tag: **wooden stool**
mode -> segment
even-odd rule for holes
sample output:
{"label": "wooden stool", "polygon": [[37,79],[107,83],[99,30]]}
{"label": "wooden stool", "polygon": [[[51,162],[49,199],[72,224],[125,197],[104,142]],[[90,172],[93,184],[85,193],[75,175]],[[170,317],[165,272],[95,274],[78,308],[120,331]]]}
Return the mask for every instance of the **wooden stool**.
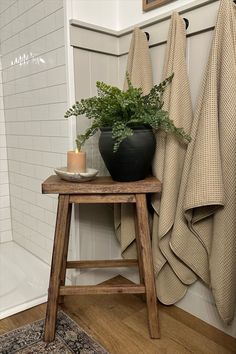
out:
{"label": "wooden stool", "polygon": [[[45,194],[59,194],[56,224],[48,296],[44,341],[49,342],[54,340],[59,295],[100,294],[123,293],[146,294],[149,330],[151,339],[160,337],[155,283],[152,256],[146,199],[146,194],[160,192],[161,188],[161,184],[155,177],[149,177],[143,180],[135,182],[115,182],[109,177],[98,177],[93,181],[82,183],[74,183],[64,181],[54,175],[48,178],[42,185],[42,192]],[[136,238],[138,254],[138,260],[133,259],[109,260],[83,261],[67,261],[72,203],[132,203],[136,204]],[[77,286],[65,286],[66,269],[71,268],[94,268],[117,267],[129,267],[135,265],[139,265],[140,284]]]}

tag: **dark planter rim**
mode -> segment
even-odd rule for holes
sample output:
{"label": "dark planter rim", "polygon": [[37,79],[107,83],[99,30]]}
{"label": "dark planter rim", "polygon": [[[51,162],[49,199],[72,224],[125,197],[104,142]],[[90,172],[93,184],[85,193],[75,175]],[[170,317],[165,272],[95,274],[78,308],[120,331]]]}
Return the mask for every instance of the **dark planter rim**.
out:
{"label": "dark planter rim", "polygon": [[[150,126],[146,125],[137,125],[133,126],[130,126],[131,129],[137,131],[135,130],[139,130],[143,131],[146,130],[148,131],[153,130]],[[100,127],[100,130],[104,132],[108,131],[112,131],[112,127],[110,126],[103,126],[105,127]]]}

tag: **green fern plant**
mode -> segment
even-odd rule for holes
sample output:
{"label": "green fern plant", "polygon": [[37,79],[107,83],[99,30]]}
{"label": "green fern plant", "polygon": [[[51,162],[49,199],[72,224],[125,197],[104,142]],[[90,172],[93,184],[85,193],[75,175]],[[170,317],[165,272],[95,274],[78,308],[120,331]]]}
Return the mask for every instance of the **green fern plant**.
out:
{"label": "green fern plant", "polygon": [[91,126],[86,130],[84,134],[78,135],[76,140],[77,148],[80,151],[86,140],[92,136],[102,127],[112,127],[112,136],[114,140],[114,144],[113,151],[116,152],[124,139],[133,134],[133,127],[143,125],[153,128],[155,130],[161,129],[169,133],[173,133],[188,142],[191,140],[190,136],[181,128],[176,127],[171,119],[169,119],[168,112],[163,109],[163,94],[167,86],[173,80],[173,74],[158,85],[155,85],[148,94],[144,96],[141,88],[135,88],[132,84],[127,73],[128,90],[123,91],[116,87],[108,85],[103,82],[98,81],[96,84],[98,96],[87,98],[77,102],[69,109],[65,112],[65,119],[73,116],[77,117],[83,114],[92,121]]}

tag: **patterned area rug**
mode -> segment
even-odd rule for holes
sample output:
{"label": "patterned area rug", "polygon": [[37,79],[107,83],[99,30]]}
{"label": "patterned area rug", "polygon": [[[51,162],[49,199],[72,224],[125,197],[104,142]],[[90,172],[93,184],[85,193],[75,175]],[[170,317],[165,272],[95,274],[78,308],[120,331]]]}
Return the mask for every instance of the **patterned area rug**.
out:
{"label": "patterned area rug", "polygon": [[57,328],[55,341],[49,344],[44,343],[43,340],[44,320],[40,320],[7,333],[0,336],[0,354],[44,354],[69,354],[73,353],[78,354],[110,354],[85,332],[70,318],[62,311],[59,311],[57,318]]}

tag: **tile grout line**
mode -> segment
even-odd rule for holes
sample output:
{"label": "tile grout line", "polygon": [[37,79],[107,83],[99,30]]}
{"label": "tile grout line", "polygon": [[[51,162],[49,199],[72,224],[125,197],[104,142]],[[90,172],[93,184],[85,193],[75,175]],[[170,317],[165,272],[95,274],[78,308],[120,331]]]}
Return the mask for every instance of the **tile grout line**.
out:
{"label": "tile grout line", "polygon": [[2,57],[20,49],[23,48],[28,45],[31,44],[36,41],[53,33],[62,29],[64,29],[64,25],[60,27],[55,30],[52,31],[40,37],[36,38],[36,39],[21,46],[16,48],[15,49],[5,53],[2,53]]}
{"label": "tile grout line", "polygon": [[53,104],[67,103],[67,101],[54,101],[56,102],[44,103],[40,104],[32,105],[19,106],[10,108],[5,108],[5,110],[16,109],[21,108],[32,107],[43,106]]}
{"label": "tile grout line", "polygon": [[49,88],[65,85],[66,83],[67,82],[63,82],[58,84],[53,85],[43,86],[39,88],[32,89],[24,91],[17,92],[13,94],[4,95],[4,99],[6,97],[9,97],[19,95],[24,93],[28,93],[34,91],[43,90]]}
{"label": "tile grout line", "polygon": [[[0,26],[0,30],[10,24],[17,19],[29,11],[40,3],[44,1],[45,0],[39,0],[38,2],[26,10],[24,11],[20,14],[15,17],[5,25],[1,27]],[[18,0],[16,0],[16,2],[8,7],[9,8],[13,6]],[[1,13],[0,14],[0,18],[1,16],[3,12]]]}
{"label": "tile grout line", "polygon": [[[0,42],[3,43],[9,40],[13,37],[19,35],[19,34],[27,29],[28,29],[48,17],[54,14],[64,8],[62,7],[58,9],[44,17],[43,17],[30,25],[26,27],[20,31],[5,39]],[[35,5],[31,8],[30,9],[30,10],[42,2],[44,1],[42,0],[40,2]],[[21,16],[21,15],[17,17],[13,20],[13,21]],[[0,28],[0,30],[5,27],[6,26],[4,26]]]}
{"label": "tile grout line", "polygon": [[[53,52],[58,49],[64,48],[66,46],[62,45],[61,46],[54,48],[45,52],[40,53],[36,56],[25,61],[24,64],[33,59],[38,58],[43,55]],[[2,72],[4,72],[4,70],[8,70],[12,68],[12,69],[18,65],[20,65],[20,63],[16,64],[15,64],[8,66],[6,66],[2,68]],[[22,78],[27,77],[32,75],[36,75],[37,74],[44,71],[50,70],[52,69],[46,69],[33,74],[25,75],[27,76],[22,76]],[[21,78],[18,78],[18,79],[6,81],[3,81],[3,83],[9,82],[17,80],[20,80]],[[59,64],[61,65],[56,65],[58,66],[62,66],[66,64]]]}
{"label": "tile grout line", "polygon": [[0,14],[0,16],[11,7],[16,4],[16,2],[19,0],[15,0],[13,3],[3,10]]}

